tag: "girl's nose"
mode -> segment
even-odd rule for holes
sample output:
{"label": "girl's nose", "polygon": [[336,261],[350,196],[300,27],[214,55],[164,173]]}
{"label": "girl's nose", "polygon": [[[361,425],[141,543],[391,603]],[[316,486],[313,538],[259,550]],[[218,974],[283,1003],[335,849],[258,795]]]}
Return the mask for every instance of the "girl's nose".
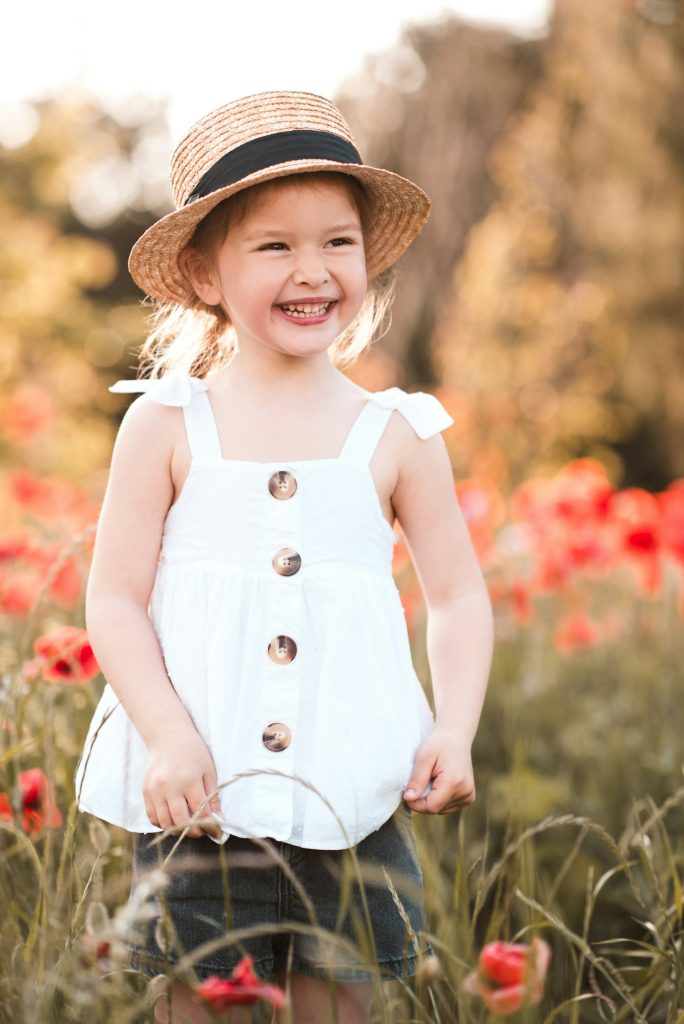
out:
{"label": "girl's nose", "polygon": [[303,254],[298,257],[296,269],[293,274],[293,282],[299,284],[305,283],[311,286],[328,280],[330,276],[324,258],[318,254],[310,253],[308,254]]}

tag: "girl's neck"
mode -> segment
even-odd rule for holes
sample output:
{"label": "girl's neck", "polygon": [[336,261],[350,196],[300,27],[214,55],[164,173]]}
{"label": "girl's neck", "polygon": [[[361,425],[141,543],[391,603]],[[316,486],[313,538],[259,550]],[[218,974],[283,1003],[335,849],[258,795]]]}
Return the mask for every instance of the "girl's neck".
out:
{"label": "girl's neck", "polygon": [[280,360],[267,360],[236,353],[228,365],[210,377],[212,390],[216,392],[235,392],[262,400],[285,400],[289,398],[306,401],[313,398],[322,399],[340,389],[340,385],[348,383],[344,375],[333,366],[326,353],[307,359],[298,357],[284,358]]}

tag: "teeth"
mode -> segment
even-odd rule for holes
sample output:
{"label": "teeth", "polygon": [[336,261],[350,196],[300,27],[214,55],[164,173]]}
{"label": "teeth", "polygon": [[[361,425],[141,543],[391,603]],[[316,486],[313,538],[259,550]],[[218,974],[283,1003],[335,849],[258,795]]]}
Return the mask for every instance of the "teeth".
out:
{"label": "teeth", "polygon": [[293,315],[318,315],[326,311],[330,305],[329,303],[315,305],[309,304],[299,304],[295,306],[289,306],[283,305],[282,308],[289,313]]}

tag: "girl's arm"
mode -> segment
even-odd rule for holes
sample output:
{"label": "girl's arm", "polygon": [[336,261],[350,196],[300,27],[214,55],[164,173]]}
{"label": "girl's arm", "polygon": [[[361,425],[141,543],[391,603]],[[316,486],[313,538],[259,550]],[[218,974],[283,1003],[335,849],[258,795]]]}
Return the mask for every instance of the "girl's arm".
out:
{"label": "girl's arm", "polygon": [[[144,787],[145,806],[152,823],[164,828],[182,825],[216,784],[214,761],[168,677],[159,643],[147,610],[157,567],[163,524],[174,494],[170,471],[174,439],[182,428],[181,411],[143,396],[132,403],[122,421],[113,450],[109,478],[98,522],[85,600],[86,627],[93,650],[105,677],[150,752]],[[216,797],[209,807],[218,811],[220,805]],[[194,827],[188,834],[201,836],[202,830]]]}
{"label": "girl's arm", "polygon": [[[492,608],[486,583],[457,500],[451,463],[441,433],[422,441],[407,424],[404,430],[397,484],[392,499],[423,593],[427,609],[427,647],[435,704],[435,728],[416,754],[413,773],[404,795],[414,810],[430,813],[444,813],[473,801],[475,792],[470,750],[478,727],[491,666],[494,633]],[[426,797],[421,796],[430,780],[433,786]]]}

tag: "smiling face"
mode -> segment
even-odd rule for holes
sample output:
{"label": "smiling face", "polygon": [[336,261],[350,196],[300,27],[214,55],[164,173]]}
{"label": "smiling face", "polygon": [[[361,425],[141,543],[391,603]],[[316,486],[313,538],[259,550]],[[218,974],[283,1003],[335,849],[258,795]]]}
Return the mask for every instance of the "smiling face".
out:
{"label": "smiling face", "polygon": [[[362,226],[359,212],[346,187],[333,181],[307,181],[305,173],[285,180],[275,180],[251,200],[243,216],[230,224],[226,237],[215,252],[213,273],[189,264],[188,271],[198,296],[209,305],[222,305],[238,336],[239,349],[255,344],[289,356],[311,356],[325,351],[358,314],[368,290]],[[303,307],[299,312],[282,310],[284,304]]]}

